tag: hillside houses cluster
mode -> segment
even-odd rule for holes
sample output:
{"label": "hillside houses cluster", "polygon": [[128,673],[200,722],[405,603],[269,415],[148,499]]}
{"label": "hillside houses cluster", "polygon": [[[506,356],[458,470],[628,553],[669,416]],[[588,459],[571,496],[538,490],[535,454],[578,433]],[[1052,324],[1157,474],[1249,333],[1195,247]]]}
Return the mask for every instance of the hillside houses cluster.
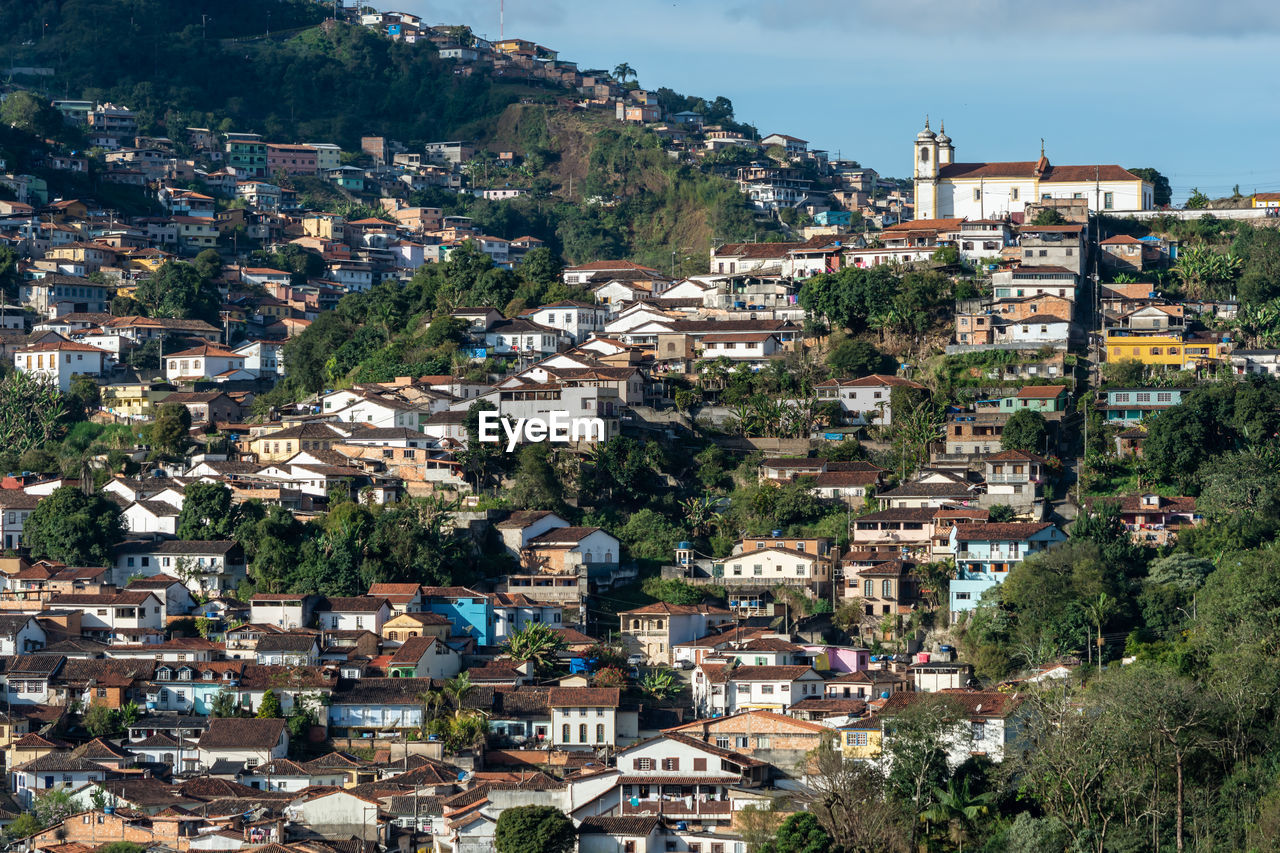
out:
{"label": "hillside houses cluster", "polygon": [[[617,623],[641,667],[660,661],[687,672],[689,690],[679,702],[643,699],[628,688],[591,686],[587,674],[597,641],[568,623],[569,609],[522,594],[401,583],[377,584],[355,597],[257,593],[242,601],[222,595],[195,600],[172,569],[175,560],[218,557],[217,575],[234,576],[237,555],[171,540],[163,547],[126,543],[109,569],[83,569],[13,557],[0,564],[0,680],[7,704],[1,738],[12,801],[2,823],[54,791],[68,798],[71,814],[21,842],[25,850],[58,852],[65,845],[125,841],[177,850],[242,850],[273,844],[308,853],[395,848],[469,849],[491,844],[498,815],[515,805],[552,805],[573,818],[582,850],[643,837],[680,846],[742,850],[741,810],[789,795],[813,773],[813,750],[828,741],[850,758],[878,764],[895,715],[930,692],[952,695],[962,714],[948,740],[953,764],[979,753],[998,761],[1018,744],[1021,703],[1017,693],[974,690],[971,668],[949,653],[878,659],[866,648],[813,642],[726,608],[656,604],[621,612]],[[545,624],[563,640],[558,677],[504,657],[501,643],[530,624]],[[420,735],[431,714],[480,715],[489,725],[484,741],[459,749]],[[528,513],[499,526],[510,547],[536,551],[547,539],[548,513]],[[129,715],[116,736],[94,736],[72,722],[72,709],[95,706]],[[165,628],[195,615],[208,623],[205,636],[168,635]],[[811,542],[789,542],[788,551],[832,559]],[[252,716],[277,701],[284,716]],[[307,712],[310,728],[291,726],[291,715]],[[442,710],[423,700],[433,690],[445,697]],[[461,672],[470,686],[451,691]]]}

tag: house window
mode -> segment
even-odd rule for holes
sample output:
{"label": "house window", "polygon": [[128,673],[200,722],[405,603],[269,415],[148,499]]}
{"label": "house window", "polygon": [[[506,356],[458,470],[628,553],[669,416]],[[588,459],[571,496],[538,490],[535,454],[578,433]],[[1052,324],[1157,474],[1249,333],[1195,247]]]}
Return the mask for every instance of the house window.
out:
{"label": "house window", "polygon": [[596,743],[600,744],[605,742],[605,724],[596,724]]}
{"label": "house window", "polygon": [[972,739],[976,741],[980,741],[985,739],[985,722],[972,722]]}
{"label": "house window", "polygon": [[755,749],[770,749],[770,740],[768,737],[758,736],[755,740]]}
{"label": "house window", "polygon": [[679,771],[679,758],[662,758],[661,768],[665,771]]}
{"label": "house window", "polygon": [[845,740],[847,746],[866,746],[868,742],[868,736],[866,732],[847,732]]}
{"label": "house window", "polygon": [[634,766],[637,771],[651,771],[653,768],[653,759],[647,758],[640,758],[635,760]]}
{"label": "house window", "polygon": [[869,579],[864,581],[864,597],[870,598],[874,596],[874,581]]}
{"label": "house window", "polygon": [[1106,192],[1104,195],[1104,209],[1110,210],[1114,208],[1114,193],[1110,192]]}
{"label": "house window", "polygon": [[562,742],[567,743],[571,743],[571,724],[565,723],[562,728]]}
{"label": "house window", "polygon": [[1010,199],[1014,201],[1019,200],[1019,189],[1016,187],[1010,189]]}
{"label": "house window", "polygon": [[974,188],[973,193],[973,201],[977,202],[981,200],[981,189]]}
{"label": "house window", "polygon": [[[715,744],[718,748],[725,749],[731,748],[731,739],[727,736],[716,736]],[[695,769],[697,769],[697,764],[698,758],[695,761]],[[705,763],[705,759],[701,759]]]}
{"label": "house window", "polygon": [[892,579],[883,579],[881,586],[881,597],[886,598],[892,598],[893,584]]}
{"label": "house window", "polygon": [[768,684],[763,684],[760,689],[761,695],[772,695],[774,692],[774,685]]}

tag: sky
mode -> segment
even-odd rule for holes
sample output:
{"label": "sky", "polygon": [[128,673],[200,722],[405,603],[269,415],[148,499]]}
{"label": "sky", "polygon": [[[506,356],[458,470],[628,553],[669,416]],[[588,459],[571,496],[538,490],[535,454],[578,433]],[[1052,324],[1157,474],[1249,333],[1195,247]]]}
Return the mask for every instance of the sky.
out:
{"label": "sky", "polygon": [[[1274,97],[1280,86],[1280,4],[1272,0],[1057,0],[742,0],[505,0],[505,36],[535,40],[585,68],[612,68],[624,61],[636,69],[642,87],[732,100],[737,118],[766,133],[784,132],[892,177],[910,177],[912,141],[928,116],[935,131],[944,120],[959,162],[1037,159],[1042,137],[1050,163],[1155,167],[1170,178],[1176,203],[1197,187],[1214,197],[1240,191],[1280,191],[1280,101]],[[399,0],[395,9],[420,14],[430,23],[467,24],[482,37],[499,37],[499,0]]]}

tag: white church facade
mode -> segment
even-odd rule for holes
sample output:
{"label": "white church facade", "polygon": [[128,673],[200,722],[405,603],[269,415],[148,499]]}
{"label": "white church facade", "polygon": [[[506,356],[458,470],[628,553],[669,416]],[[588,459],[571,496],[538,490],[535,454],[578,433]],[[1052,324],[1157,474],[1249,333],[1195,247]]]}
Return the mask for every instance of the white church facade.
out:
{"label": "white church facade", "polygon": [[1113,165],[1052,166],[1042,151],[1037,161],[977,163],[954,162],[955,149],[943,126],[937,134],[931,131],[927,118],[925,128],[917,135],[914,146],[915,219],[965,218],[971,220],[981,220],[1023,213],[1026,205],[1046,200],[1070,199],[1085,200],[1090,211],[1104,213],[1154,209],[1154,187],[1126,169]]}

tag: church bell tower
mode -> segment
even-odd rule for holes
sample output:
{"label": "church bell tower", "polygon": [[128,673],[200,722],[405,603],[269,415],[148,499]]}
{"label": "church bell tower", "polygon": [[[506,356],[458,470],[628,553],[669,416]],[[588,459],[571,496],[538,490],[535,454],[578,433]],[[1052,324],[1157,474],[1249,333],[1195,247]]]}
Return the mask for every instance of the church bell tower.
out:
{"label": "church bell tower", "polygon": [[924,129],[918,133],[914,145],[914,184],[915,220],[937,218],[939,163],[939,146],[937,136],[930,128],[927,116]]}

